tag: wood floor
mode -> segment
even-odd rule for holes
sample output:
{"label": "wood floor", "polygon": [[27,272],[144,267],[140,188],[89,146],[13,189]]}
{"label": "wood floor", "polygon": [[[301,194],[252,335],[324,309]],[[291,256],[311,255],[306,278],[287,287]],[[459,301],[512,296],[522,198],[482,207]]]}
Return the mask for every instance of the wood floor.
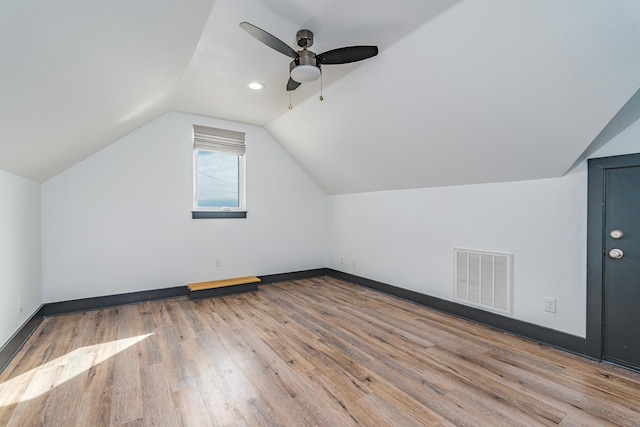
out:
{"label": "wood floor", "polygon": [[0,426],[139,426],[143,425],[248,426],[408,426],[453,425],[459,426],[548,425],[575,426],[640,425],[640,375],[604,365],[454,318],[399,299],[326,277],[259,287],[259,292],[191,302],[183,298],[47,318],[0,377]]}

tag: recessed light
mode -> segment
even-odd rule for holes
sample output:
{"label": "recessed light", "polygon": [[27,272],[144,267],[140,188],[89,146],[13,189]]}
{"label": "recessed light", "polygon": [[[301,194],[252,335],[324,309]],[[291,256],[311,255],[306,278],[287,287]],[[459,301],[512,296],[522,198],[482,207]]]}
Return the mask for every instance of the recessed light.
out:
{"label": "recessed light", "polygon": [[261,83],[257,82],[252,82],[247,85],[250,89],[258,91],[258,90],[262,90],[264,87],[265,86]]}

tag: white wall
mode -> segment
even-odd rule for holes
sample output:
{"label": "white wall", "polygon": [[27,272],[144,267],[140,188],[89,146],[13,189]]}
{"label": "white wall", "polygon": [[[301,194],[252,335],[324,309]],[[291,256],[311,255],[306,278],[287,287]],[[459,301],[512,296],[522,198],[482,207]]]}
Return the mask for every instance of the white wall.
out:
{"label": "white wall", "polygon": [[[193,282],[249,275],[261,275],[326,267],[326,196],[263,128],[188,114],[172,112],[165,114],[43,184],[42,188],[43,242],[43,301],[49,302],[178,286]],[[248,219],[191,219],[192,195],[192,124],[219,127],[246,132],[247,201]],[[222,267],[215,268],[215,258],[222,258]]]}
{"label": "white wall", "polygon": [[41,223],[40,184],[0,170],[0,294],[0,348],[40,306],[42,294],[41,289]]}
{"label": "white wall", "polygon": [[[564,178],[493,184],[488,184],[330,196],[328,200],[329,218],[329,267],[447,300],[453,300],[453,248],[461,248],[513,253],[513,317],[577,335],[585,335],[585,265],[587,188],[585,168]],[[544,296],[557,298],[557,314],[550,314],[543,311]],[[340,257],[345,260],[340,266]],[[356,268],[351,264],[356,259]]]}
{"label": "white wall", "polygon": [[[583,337],[586,333],[586,225],[587,203],[587,163],[583,163],[563,177],[528,181],[328,196],[329,267],[346,272],[448,300],[453,300],[453,247],[513,253],[513,318]],[[620,134],[591,157],[597,157],[640,152],[640,120]],[[544,297],[557,298],[557,314],[544,312]]]}

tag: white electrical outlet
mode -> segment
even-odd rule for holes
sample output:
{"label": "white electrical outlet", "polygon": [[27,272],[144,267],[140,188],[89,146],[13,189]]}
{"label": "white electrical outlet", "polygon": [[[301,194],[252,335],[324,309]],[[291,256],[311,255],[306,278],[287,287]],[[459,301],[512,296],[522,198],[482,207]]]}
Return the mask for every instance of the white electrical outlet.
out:
{"label": "white electrical outlet", "polygon": [[555,313],[556,313],[556,299],[547,297],[544,300],[544,308],[546,312]]}
{"label": "white electrical outlet", "polygon": [[222,262],[221,258],[216,258],[215,261],[215,267],[217,268],[221,267],[222,263]]}
{"label": "white electrical outlet", "polygon": [[340,257],[340,264],[343,265],[344,263],[344,258],[342,257]]}
{"label": "white electrical outlet", "polygon": [[20,312],[22,312],[23,308],[23,304],[22,297],[19,297],[18,306],[19,313]]}
{"label": "white electrical outlet", "polygon": [[352,261],[352,266],[355,268],[357,266],[356,261],[354,258]]}

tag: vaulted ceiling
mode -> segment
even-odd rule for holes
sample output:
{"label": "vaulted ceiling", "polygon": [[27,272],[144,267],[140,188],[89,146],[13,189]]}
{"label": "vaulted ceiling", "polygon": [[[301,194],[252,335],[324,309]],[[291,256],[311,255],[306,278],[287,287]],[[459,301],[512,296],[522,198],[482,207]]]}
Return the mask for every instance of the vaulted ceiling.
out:
{"label": "vaulted ceiling", "polygon": [[[5,0],[0,5],[0,168],[42,182],[165,112],[182,111],[264,126],[328,194],[517,180],[561,176],[576,162],[617,114],[640,88],[640,3],[634,0],[612,1],[414,0],[364,0],[311,2],[299,0],[139,0],[83,1]],[[315,33],[315,53],[349,45],[374,44],[381,48],[378,56],[356,64],[323,66],[323,101],[319,101],[320,81],[309,83],[289,94],[285,89],[290,59],[258,42],[239,27],[241,21],[251,22],[294,47],[296,31],[305,27]],[[259,93],[245,87],[252,80],[266,85]]]}

